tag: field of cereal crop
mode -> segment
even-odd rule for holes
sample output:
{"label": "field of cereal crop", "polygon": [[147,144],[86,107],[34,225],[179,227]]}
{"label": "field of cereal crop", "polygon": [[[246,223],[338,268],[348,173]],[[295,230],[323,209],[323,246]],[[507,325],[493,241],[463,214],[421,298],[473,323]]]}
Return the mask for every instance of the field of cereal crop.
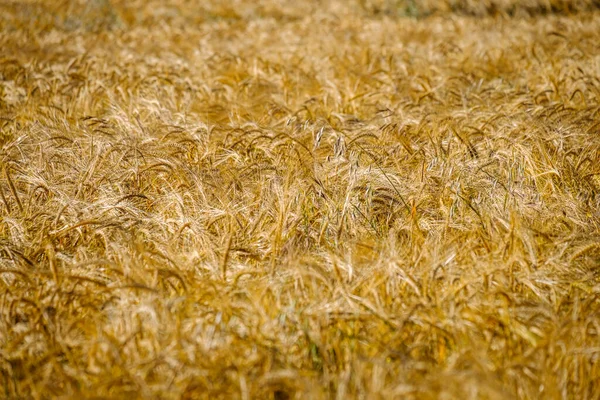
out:
{"label": "field of cereal crop", "polygon": [[600,2],[596,0],[330,0],[237,0],[231,1],[153,0],[0,0],[0,397],[12,399],[353,399],[600,399]]}

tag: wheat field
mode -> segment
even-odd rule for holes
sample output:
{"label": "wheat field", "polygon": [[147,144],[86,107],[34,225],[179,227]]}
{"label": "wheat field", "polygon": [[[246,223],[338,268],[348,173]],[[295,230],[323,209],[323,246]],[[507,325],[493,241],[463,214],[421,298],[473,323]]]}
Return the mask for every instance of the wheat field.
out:
{"label": "wheat field", "polygon": [[535,0],[372,0],[236,0],[232,1],[4,0],[0,2],[0,399],[600,399],[600,5],[599,1]]}

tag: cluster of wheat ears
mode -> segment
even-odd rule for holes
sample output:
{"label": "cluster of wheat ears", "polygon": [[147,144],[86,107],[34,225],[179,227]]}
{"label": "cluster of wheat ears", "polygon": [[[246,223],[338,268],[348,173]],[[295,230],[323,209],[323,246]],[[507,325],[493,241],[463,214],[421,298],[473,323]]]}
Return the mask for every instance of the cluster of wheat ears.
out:
{"label": "cluster of wheat ears", "polygon": [[0,398],[217,398],[508,399],[600,399],[600,5],[598,1],[532,0],[329,1],[305,0],[213,1],[21,0],[0,3]]}

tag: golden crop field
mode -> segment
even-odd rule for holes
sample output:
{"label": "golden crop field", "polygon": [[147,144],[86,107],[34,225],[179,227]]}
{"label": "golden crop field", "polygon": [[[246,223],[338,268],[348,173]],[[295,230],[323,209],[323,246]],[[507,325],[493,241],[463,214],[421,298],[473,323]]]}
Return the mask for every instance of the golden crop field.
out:
{"label": "golden crop field", "polygon": [[596,0],[329,0],[165,0],[14,0],[0,0],[0,399],[600,399],[600,3]]}

